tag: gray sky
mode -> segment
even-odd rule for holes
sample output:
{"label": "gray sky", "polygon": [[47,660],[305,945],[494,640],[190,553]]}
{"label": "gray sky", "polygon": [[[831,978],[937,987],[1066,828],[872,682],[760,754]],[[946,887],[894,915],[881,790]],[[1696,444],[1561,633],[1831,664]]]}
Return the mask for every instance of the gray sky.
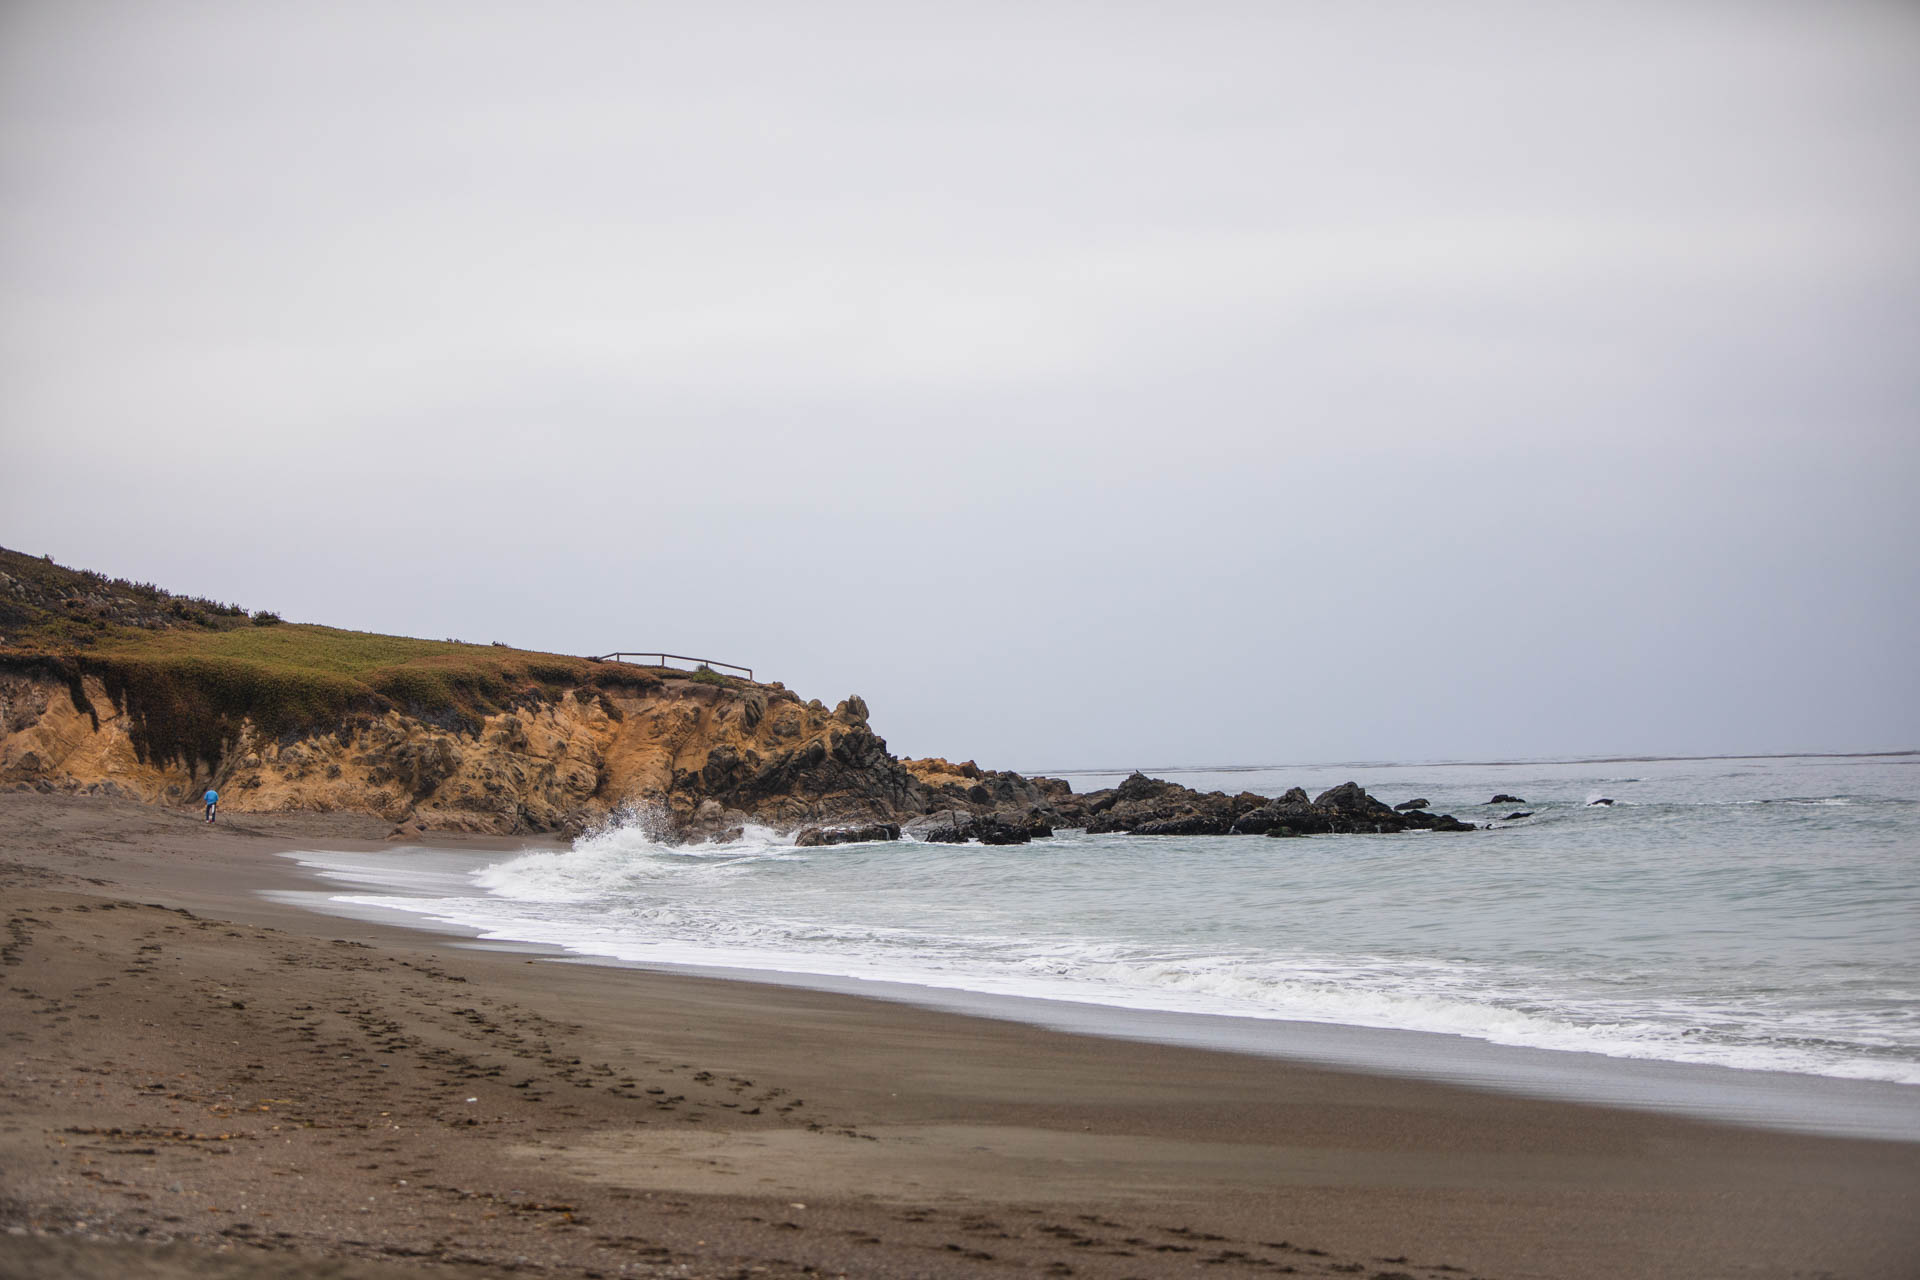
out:
{"label": "gray sky", "polygon": [[865,695],[893,748],[1014,767],[1920,746],[1920,6],[1902,3],[814,4],[11,3],[0,29],[0,544],[333,625],[579,652],[652,646],[746,663],[810,696]]}

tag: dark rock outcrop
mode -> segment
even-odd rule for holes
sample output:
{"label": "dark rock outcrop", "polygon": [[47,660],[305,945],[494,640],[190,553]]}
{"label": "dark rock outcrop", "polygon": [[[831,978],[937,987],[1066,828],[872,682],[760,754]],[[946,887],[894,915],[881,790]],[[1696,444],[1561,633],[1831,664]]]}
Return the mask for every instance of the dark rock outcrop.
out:
{"label": "dark rock outcrop", "polygon": [[1240,815],[1268,802],[1253,792],[1232,796],[1219,792],[1202,793],[1177,783],[1147,777],[1137,771],[1115,788],[1089,795],[1084,801],[1085,827],[1089,833],[1128,832],[1139,834],[1226,834]]}
{"label": "dark rock outcrop", "polygon": [[1393,806],[1395,811],[1402,812],[1428,808],[1431,802],[1425,798],[1419,798],[1406,801]]}
{"label": "dark rock outcrop", "polygon": [[1491,805],[1496,804],[1522,804],[1526,803],[1523,799],[1517,796],[1505,793],[1497,793],[1487,803]]}
{"label": "dark rock outcrop", "polygon": [[901,829],[896,822],[879,822],[852,826],[824,827],[811,826],[802,828],[795,836],[796,847],[814,847],[864,842],[882,842],[899,840]]}
{"label": "dark rock outcrop", "polygon": [[1370,834],[1411,830],[1468,831],[1475,828],[1448,815],[1431,813],[1422,808],[1390,808],[1367,793],[1355,783],[1349,782],[1326,791],[1309,803],[1297,788],[1279,799],[1240,815],[1231,828],[1236,833],[1282,837],[1321,834]]}
{"label": "dark rock outcrop", "polygon": [[[972,815],[995,814],[1011,820],[1015,818],[1038,835],[1050,835],[1055,827],[1082,825],[1081,813],[1069,782],[1045,777],[1026,777],[1015,772],[983,770],[972,761],[956,763],[935,757],[900,761],[919,789],[921,811],[929,814],[954,813]],[[1038,813],[1040,832],[1026,816]]]}
{"label": "dark rock outcrop", "polygon": [[[724,740],[709,749],[702,769],[673,773],[669,801],[682,825],[681,806],[710,799],[774,825],[841,826],[890,821],[925,809],[926,793],[864,721],[841,715],[790,748],[778,739],[778,720],[771,735],[762,728],[754,745],[737,748]],[[822,718],[795,702],[780,707],[810,725]]]}
{"label": "dark rock outcrop", "polygon": [[1234,834],[1277,835],[1301,835],[1333,831],[1330,816],[1317,812],[1307,800],[1288,800],[1284,798],[1247,812],[1237,817],[1231,829]]}
{"label": "dark rock outcrop", "polygon": [[1427,813],[1424,800],[1414,807],[1390,808],[1350,781],[1311,798],[1298,786],[1271,800],[1253,793],[1197,792],[1185,786],[1135,773],[1114,788],[1055,801],[1058,812],[1080,818],[1089,833],[1124,832],[1137,835],[1205,835],[1244,834],[1282,836],[1348,833],[1398,832],[1408,830],[1467,831],[1475,828],[1448,815]]}
{"label": "dark rock outcrop", "polygon": [[[922,828],[917,832],[922,840],[937,843],[965,843],[974,840],[986,845],[1008,845],[1029,843],[1034,837],[1034,827],[1024,822],[1003,819],[992,815],[955,815],[947,821]],[[1051,836],[1051,828],[1045,828],[1043,834]]]}
{"label": "dark rock outcrop", "polygon": [[1350,781],[1329,789],[1313,800],[1314,808],[1333,810],[1340,815],[1356,820],[1378,821],[1391,819],[1394,811],[1362,789],[1357,783]]}

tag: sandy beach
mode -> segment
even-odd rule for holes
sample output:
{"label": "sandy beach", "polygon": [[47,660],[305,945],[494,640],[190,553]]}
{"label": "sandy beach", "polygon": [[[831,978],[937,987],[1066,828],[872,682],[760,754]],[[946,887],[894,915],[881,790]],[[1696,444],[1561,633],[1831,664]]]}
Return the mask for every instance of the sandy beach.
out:
{"label": "sandy beach", "polygon": [[1188,1048],[1085,1037],[833,993],[550,960],[276,905],[261,890],[305,887],[283,850],[381,848],[388,824],[346,816],[243,817],[210,830],[193,815],[111,800],[0,794],[0,883],[6,898],[0,1155],[0,1276],[328,1275],[1051,1276],[1681,1277],[1910,1276],[1920,1273],[1920,1145],[1763,1131]]}

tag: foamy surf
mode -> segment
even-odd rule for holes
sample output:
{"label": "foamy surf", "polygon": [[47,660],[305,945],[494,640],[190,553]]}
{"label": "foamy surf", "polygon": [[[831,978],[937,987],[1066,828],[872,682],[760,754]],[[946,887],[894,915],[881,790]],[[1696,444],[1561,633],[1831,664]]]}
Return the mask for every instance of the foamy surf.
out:
{"label": "foamy surf", "polygon": [[[1519,1047],[1910,1084],[1920,1083],[1920,969],[1909,942],[1916,893],[1912,849],[1897,837],[1920,806],[1892,797],[1795,787],[1769,798],[1640,793],[1629,808],[1586,807],[1592,780],[1528,802],[1539,816],[1467,838],[1325,837],[1304,841],[1070,835],[1010,849],[898,843],[802,849],[764,828],[726,844],[668,845],[643,814],[582,837],[570,850],[506,857],[471,875],[462,892],[350,894],[350,903],[419,913],[490,937],[629,962],[806,975],[1144,1010],[1430,1032]],[[1869,814],[1881,844],[1863,846],[1857,810]]]}

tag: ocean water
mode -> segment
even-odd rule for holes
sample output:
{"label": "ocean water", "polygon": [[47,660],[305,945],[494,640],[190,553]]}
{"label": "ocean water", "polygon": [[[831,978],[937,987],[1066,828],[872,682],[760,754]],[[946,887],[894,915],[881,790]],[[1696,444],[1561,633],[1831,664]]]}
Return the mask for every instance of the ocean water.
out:
{"label": "ocean water", "polygon": [[[1013,848],[891,842],[801,850],[773,831],[753,831],[736,843],[675,847],[658,841],[643,814],[579,839],[569,848],[459,860],[305,857],[315,869],[356,886],[333,899],[587,956],[635,962],[891,982],[926,989],[1041,998],[1111,1008],[1445,1033],[1490,1044],[1920,1086],[1920,755],[1440,764],[1360,764],[1151,771],[1198,788],[1276,794],[1296,784],[1313,793],[1351,778],[1388,803],[1424,795],[1436,810],[1492,826],[1473,833],[1271,838],[1090,836],[1076,831]],[[1078,792],[1118,782],[1120,773],[1067,774]],[[1525,797],[1524,805],[1485,803],[1498,791]]]}

